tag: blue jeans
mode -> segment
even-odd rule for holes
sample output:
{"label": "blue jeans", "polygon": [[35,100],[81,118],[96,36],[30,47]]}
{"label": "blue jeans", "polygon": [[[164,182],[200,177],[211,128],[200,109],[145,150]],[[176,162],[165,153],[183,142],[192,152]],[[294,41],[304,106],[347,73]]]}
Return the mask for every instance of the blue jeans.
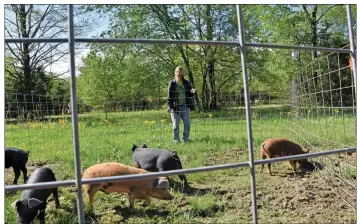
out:
{"label": "blue jeans", "polygon": [[188,141],[190,132],[190,121],[189,110],[187,106],[185,105],[180,105],[179,107],[179,111],[177,112],[173,112],[171,113],[171,117],[173,125],[173,132],[174,140],[176,143],[180,141],[179,134],[179,129],[180,117],[183,121],[184,125],[183,137],[183,141]]}

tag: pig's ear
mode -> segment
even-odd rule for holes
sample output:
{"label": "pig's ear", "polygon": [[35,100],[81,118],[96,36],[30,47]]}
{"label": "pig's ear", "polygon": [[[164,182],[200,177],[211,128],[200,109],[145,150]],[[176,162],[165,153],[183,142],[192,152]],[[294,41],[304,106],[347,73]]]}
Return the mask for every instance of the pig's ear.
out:
{"label": "pig's ear", "polygon": [[143,144],[141,148],[148,148],[146,144]]}
{"label": "pig's ear", "polygon": [[16,200],[18,201],[14,201],[11,205],[12,208],[16,209],[18,207],[18,203],[21,203],[21,200]]}
{"label": "pig's ear", "polygon": [[132,151],[136,151],[134,150],[138,147],[133,143],[133,144]]}
{"label": "pig's ear", "polygon": [[41,204],[43,202],[35,198],[30,198],[28,201],[28,206],[30,209],[35,207]]}
{"label": "pig's ear", "polygon": [[173,151],[171,152],[172,156],[176,156],[177,157],[178,156],[176,151]]}
{"label": "pig's ear", "polygon": [[166,189],[169,188],[169,183],[167,179],[159,179],[157,183],[156,188],[162,189]]}

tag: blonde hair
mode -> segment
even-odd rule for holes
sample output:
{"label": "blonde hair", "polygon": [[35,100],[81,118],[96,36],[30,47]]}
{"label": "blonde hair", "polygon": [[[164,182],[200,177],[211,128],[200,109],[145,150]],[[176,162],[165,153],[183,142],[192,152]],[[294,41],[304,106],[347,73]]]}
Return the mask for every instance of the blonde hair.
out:
{"label": "blonde hair", "polygon": [[[178,65],[175,69],[175,73],[176,74],[176,70],[180,71],[182,79],[183,81],[184,77],[184,72],[183,67],[179,66]],[[181,80],[177,80],[176,76],[175,74],[175,79],[177,81],[179,81]]]}
{"label": "blonde hair", "polygon": [[178,66],[175,68],[175,72],[177,69],[182,72],[184,71],[182,66]]}

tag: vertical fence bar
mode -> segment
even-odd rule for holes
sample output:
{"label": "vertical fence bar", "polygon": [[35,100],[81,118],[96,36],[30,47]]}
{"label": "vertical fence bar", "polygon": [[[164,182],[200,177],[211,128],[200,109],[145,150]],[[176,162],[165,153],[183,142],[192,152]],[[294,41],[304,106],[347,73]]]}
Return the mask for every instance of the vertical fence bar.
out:
{"label": "vertical fence bar", "polygon": [[74,36],[73,13],[73,5],[69,4],[68,7],[68,26],[69,32],[68,41],[69,45],[70,63],[71,87],[71,101],[72,117],[73,139],[75,158],[74,160],[75,164],[76,186],[77,190],[77,201],[78,219],[78,223],[83,224],[85,223],[84,217],[83,204],[82,189],[81,176],[80,159],[78,127],[78,117],[77,104],[76,87],[75,64]]}
{"label": "vertical fence bar", "polygon": [[[353,29],[352,20],[351,8],[350,5],[346,5],[347,14],[348,24],[349,35],[350,45],[350,49],[351,53],[350,53],[352,60],[352,69],[354,78],[355,90],[355,94],[356,110],[357,112],[357,84],[356,57],[356,51],[354,41]],[[355,115],[355,136],[356,146],[357,144],[357,115]],[[357,179],[356,181],[356,190],[357,188]],[[356,168],[357,166],[357,158],[356,160]],[[357,197],[357,189],[356,191],[356,199]],[[356,149],[356,155],[357,153],[357,147]],[[357,208],[357,202],[356,204],[356,210]],[[356,217],[357,215],[357,209],[356,211]],[[356,222],[357,224],[357,219]]]}
{"label": "vertical fence bar", "polygon": [[256,201],[256,187],[255,178],[254,159],[254,155],[252,137],[252,132],[250,108],[250,98],[248,78],[247,70],[246,65],[246,52],[244,40],[243,22],[241,6],[237,4],[237,13],[239,33],[239,38],[241,49],[241,60],[243,76],[244,86],[245,103],[246,111],[247,127],[248,141],[249,155],[250,171],[252,204],[253,220],[254,223],[258,223],[258,219]]}

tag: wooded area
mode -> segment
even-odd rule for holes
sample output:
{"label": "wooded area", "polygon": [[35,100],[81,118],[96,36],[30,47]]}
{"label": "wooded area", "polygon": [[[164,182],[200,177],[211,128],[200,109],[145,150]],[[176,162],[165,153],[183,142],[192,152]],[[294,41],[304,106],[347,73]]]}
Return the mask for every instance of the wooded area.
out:
{"label": "wooded area", "polygon": [[[185,76],[198,91],[196,101],[205,111],[219,109],[220,105],[219,99],[228,94],[241,94],[243,86],[239,47],[184,45],[100,44],[89,44],[90,53],[83,58],[83,64],[80,68],[80,74],[77,78],[78,96],[84,103],[92,107],[107,108],[111,111],[117,111],[121,101],[133,101],[150,98],[157,99],[164,105],[169,80],[173,78],[175,66],[182,65],[185,69]],[[94,14],[110,16],[110,27],[100,35],[106,38],[135,38],[189,40],[238,41],[236,6],[231,5],[82,5],[75,7],[75,17],[81,18],[76,20],[75,31],[77,35],[85,36],[95,25],[95,19],[89,16]],[[245,41],[274,44],[339,48],[349,45],[346,10],[343,5],[244,5],[243,10]],[[6,53],[5,84],[6,92],[25,94],[39,94],[49,96],[60,96],[67,100],[69,93],[69,79],[59,74],[45,71],[46,67],[63,59],[68,52],[67,45],[46,43],[22,43],[20,44],[6,44]],[[320,56],[328,54],[324,52],[254,48],[248,48],[248,70],[251,92],[284,92],[289,95],[292,77],[305,65]],[[5,5],[5,33],[7,38],[29,37],[34,38],[46,38],[63,37],[67,35],[67,14],[65,5]],[[342,55],[329,66],[348,66],[349,55]],[[324,81],[317,78],[313,80],[323,85]],[[315,68],[314,77],[320,72]],[[30,104],[26,110],[34,110]],[[351,84],[351,77],[350,78],[344,81]],[[354,17],[356,8],[352,6]],[[357,18],[353,18],[354,27]]]}

